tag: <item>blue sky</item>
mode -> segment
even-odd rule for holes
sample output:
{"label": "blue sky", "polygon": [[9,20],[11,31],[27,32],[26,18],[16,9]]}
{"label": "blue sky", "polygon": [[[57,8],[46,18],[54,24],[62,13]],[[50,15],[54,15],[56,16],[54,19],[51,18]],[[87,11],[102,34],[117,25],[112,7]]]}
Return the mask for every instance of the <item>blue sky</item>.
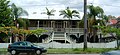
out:
{"label": "blue sky", "polygon": [[[57,18],[59,16],[58,13],[59,15],[58,11],[60,10],[62,10],[66,8],[66,7],[70,7],[71,9],[75,9],[79,11],[80,12],[83,12],[83,4],[84,0],[11,0],[11,3],[15,3],[16,5],[21,7],[26,10],[27,10],[31,17],[32,18],[33,17],[35,17],[38,18],[35,16],[40,16],[41,12],[44,12],[45,11],[45,7],[48,7],[49,9],[53,9],[57,10],[56,14],[55,12]],[[99,6],[104,9],[105,14],[110,15],[116,16],[116,17],[120,16],[120,10],[119,12],[120,8],[119,9],[120,5],[119,2],[120,4],[120,0],[87,0],[87,4],[92,4],[96,6]],[[42,14],[42,16],[46,17],[47,16]],[[34,12],[36,12],[36,14],[34,14],[34,16],[33,15]],[[84,13],[80,13],[82,14]],[[61,18],[60,16],[59,18]]]}

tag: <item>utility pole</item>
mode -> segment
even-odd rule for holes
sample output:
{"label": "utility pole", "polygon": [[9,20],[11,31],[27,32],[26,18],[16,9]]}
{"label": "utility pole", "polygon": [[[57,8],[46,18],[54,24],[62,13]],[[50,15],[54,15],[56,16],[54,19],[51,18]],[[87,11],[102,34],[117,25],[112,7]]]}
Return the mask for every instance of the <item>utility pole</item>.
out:
{"label": "utility pole", "polygon": [[87,48],[87,0],[84,0],[84,50],[88,49]]}

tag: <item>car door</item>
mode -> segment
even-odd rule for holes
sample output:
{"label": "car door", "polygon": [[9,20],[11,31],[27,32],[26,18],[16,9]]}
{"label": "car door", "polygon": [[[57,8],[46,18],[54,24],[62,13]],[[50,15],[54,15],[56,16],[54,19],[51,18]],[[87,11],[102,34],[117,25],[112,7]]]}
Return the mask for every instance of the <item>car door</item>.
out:
{"label": "car door", "polygon": [[12,48],[20,52],[24,52],[25,50],[25,43],[23,42],[18,42],[16,44],[15,42],[12,46],[14,47]]}
{"label": "car door", "polygon": [[25,43],[24,42],[20,42],[18,48],[19,51],[21,52],[25,52],[26,51],[25,48]]}
{"label": "car door", "polygon": [[26,51],[29,52],[33,52],[34,50],[34,48],[30,42],[25,42],[26,44],[25,48],[26,46]]}

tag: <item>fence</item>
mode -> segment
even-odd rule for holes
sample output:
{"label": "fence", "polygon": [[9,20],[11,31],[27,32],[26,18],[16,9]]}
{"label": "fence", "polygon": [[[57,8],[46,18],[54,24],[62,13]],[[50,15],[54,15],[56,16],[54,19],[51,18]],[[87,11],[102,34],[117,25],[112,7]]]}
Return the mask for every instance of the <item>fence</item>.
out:
{"label": "fence", "polygon": [[[83,48],[83,43],[76,43],[68,44],[55,42],[50,42],[52,43],[33,43],[40,46],[43,46],[47,48]],[[104,43],[87,43],[89,49],[90,48],[115,48],[117,46],[116,41],[112,41],[114,42]],[[0,43],[0,48],[7,48],[10,43]]]}

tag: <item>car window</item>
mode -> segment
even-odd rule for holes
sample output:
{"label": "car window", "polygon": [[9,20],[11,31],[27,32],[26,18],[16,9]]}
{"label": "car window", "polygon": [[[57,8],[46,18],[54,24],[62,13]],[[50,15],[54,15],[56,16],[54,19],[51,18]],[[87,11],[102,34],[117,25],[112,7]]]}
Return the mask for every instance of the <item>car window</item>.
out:
{"label": "car window", "polygon": [[17,42],[15,43],[11,45],[21,45]]}
{"label": "car window", "polygon": [[25,43],[23,42],[16,42],[11,45],[18,46],[25,46]]}
{"label": "car window", "polygon": [[20,46],[24,46],[27,45],[23,42],[20,42],[19,44]]}
{"label": "car window", "polygon": [[28,42],[26,42],[26,46],[29,46],[34,45],[32,43]]}

